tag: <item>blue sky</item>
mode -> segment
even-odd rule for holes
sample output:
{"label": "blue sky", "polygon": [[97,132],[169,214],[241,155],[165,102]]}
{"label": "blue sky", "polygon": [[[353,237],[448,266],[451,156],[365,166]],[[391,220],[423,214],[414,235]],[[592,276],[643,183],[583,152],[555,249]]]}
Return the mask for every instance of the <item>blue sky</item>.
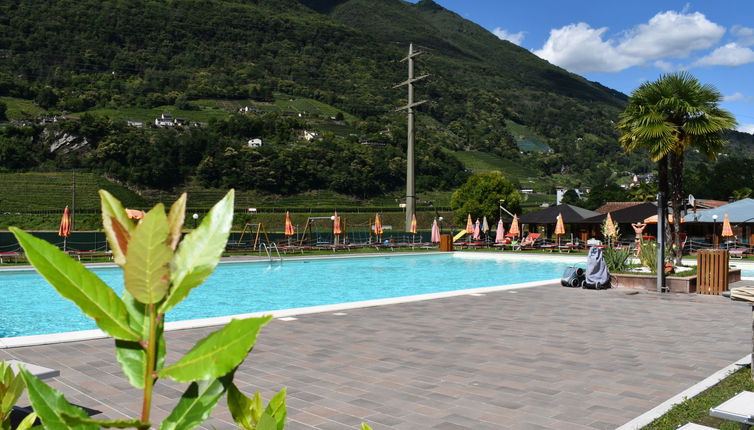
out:
{"label": "blue sky", "polygon": [[736,115],[740,130],[754,134],[754,0],[724,0],[697,2],[654,0],[613,1],[575,0],[570,1],[435,0],[440,5],[508,40],[565,69],[628,94],[645,81],[658,79],[663,73],[686,70],[703,82],[714,85],[725,97],[721,106]]}

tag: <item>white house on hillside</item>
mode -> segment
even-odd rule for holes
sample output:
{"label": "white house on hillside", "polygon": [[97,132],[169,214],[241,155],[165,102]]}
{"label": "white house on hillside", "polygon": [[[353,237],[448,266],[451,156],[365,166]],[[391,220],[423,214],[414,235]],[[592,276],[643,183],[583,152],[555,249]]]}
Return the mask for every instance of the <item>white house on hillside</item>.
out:
{"label": "white house on hillside", "polygon": [[261,147],[263,143],[261,139],[259,138],[253,138],[248,140],[247,144],[249,148],[254,148]]}
{"label": "white house on hillside", "polygon": [[167,113],[162,113],[160,117],[155,119],[155,126],[160,127],[171,127],[175,126],[175,122],[171,114]]}

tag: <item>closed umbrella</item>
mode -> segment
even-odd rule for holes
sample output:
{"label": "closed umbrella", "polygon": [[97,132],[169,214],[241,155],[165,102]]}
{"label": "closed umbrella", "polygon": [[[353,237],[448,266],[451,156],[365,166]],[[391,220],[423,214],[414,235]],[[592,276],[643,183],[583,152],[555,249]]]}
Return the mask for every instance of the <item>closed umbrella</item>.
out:
{"label": "closed umbrella", "polygon": [[481,232],[481,224],[479,220],[480,219],[477,219],[473,231],[473,240],[480,240]]}
{"label": "closed umbrella", "polygon": [[730,237],[734,236],[729,219],[729,217],[727,213],[725,213],[724,216],[722,231],[721,235],[724,237]]}
{"label": "closed umbrella", "polygon": [[416,234],[417,230],[417,224],[416,215],[414,214],[413,213],[410,227],[410,231],[412,234]]}
{"label": "closed umbrella", "polygon": [[381,218],[379,214],[375,214],[374,229],[374,234],[378,237],[378,241],[382,240],[381,239],[381,235],[383,234],[383,230]]}
{"label": "closed umbrella", "polygon": [[514,214],[513,220],[510,227],[509,232],[510,235],[516,236],[520,235],[520,231],[519,226],[517,215]]}
{"label": "closed umbrella", "polygon": [[431,233],[431,242],[434,243],[439,243],[440,241],[440,232],[439,227],[437,221],[437,219],[434,219],[432,226]]}
{"label": "closed umbrella", "polygon": [[335,237],[334,243],[337,245],[338,244],[339,236],[342,232],[341,227],[340,218],[337,213],[337,210],[334,214],[333,219],[333,233]]}
{"label": "closed umbrella", "polygon": [[498,223],[497,228],[495,240],[495,243],[499,243],[501,244],[505,242],[505,236],[504,238],[505,233],[504,224],[502,219],[500,219]]}
{"label": "closed umbrella", "polygon": [[558,247],[560,238],[561,235],[565,234],[565,229],[562,214],[559,213],[556,220],[555,234],[557,238],[558,242]]}
{"label": "closed umbrella", "polygon": [[472,220],[471,215],[469,214],[467,219],[467,223],[465,232],[468,234],[472,234],[474,230],[474,226]]}
{"label": "closed umbrella", "polygon": [[66,247],[67,237],[69,237],[71,232],[71,222],[69,210],[68,206],[66,206],[63,213],[58,233],[59,236],[64,238],[63,251],[65,251]]}
{"label": "closed umbrella", "polygon": [[290,237],[294,235],[295,233],[293,225],[291,221],[290,215],[288,211],[286,211],[285,224],[285,229],[284,233],[288,238],[288,243],[290,246]]}
{"label": "closed umbrella", "polygon": [[483,217],[482,225],[481,229],[485,236],[485,239],[487,239],[490,229],[486,216]]}

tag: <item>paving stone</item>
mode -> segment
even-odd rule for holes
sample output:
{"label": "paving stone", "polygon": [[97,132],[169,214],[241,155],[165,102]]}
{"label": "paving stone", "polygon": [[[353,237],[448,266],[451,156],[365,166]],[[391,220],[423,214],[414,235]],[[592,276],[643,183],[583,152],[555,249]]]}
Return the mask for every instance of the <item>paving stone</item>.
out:
{"label": "paving stone", "polygon": [[[595,291],[567,289],[554,285],[507,292],[487,293],[484,298],[468,296],[351,310],[344,317],[328,313],[303,315],[293,322],[274,320],[263,329],[254,350],[236,372],[235,383],[248,396],[259,390],[266,402],[283,387],[288,387],[289,430],[355,430],[363,420],[378,429],[564,429],[579,430],[616,428],[750,352],[751,324],[750,307],[719,297],[642,294],[628,296],[621,290]],[[101,411],[97,418],[121,418],[138,416],[141,406],[140,391],[131,388],[114,359],[111,339],[0,350],[0,359],[13,358],[61,370],[61,376],[49,382],[77,404]],[[166,332],[169,349],[167,362],[175,362],[199,340],[218,328],[214,327]],[[155,418],[167,416],[186,386],[161,379],[155,390]],[[223,400],[203,428],[235,429]]]}

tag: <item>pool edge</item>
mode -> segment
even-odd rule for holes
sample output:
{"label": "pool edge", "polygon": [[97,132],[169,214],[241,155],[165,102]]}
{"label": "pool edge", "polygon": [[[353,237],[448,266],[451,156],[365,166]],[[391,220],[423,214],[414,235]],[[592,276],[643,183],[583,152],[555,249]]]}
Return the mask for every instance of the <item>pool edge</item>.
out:
{"label": "pool edge", "polygon": [[[276,319],[286,317],[372,307],[414,302],[493,292],[538,287],[559,283],[559,278],[550,280],[536,281],[498,286],[483,287],[390,298],[379,299],[306,307],[248,313],[200,319],[169,322],[165,323],[165,331],[182,330],[215,326],[224,324],[234,319],[250,318],[271,315]],[[98,329],[90,330],[47,334],[0,338],[0,349],[8,349],[21,347],[73,342],[107,338],[111,337]]]}

